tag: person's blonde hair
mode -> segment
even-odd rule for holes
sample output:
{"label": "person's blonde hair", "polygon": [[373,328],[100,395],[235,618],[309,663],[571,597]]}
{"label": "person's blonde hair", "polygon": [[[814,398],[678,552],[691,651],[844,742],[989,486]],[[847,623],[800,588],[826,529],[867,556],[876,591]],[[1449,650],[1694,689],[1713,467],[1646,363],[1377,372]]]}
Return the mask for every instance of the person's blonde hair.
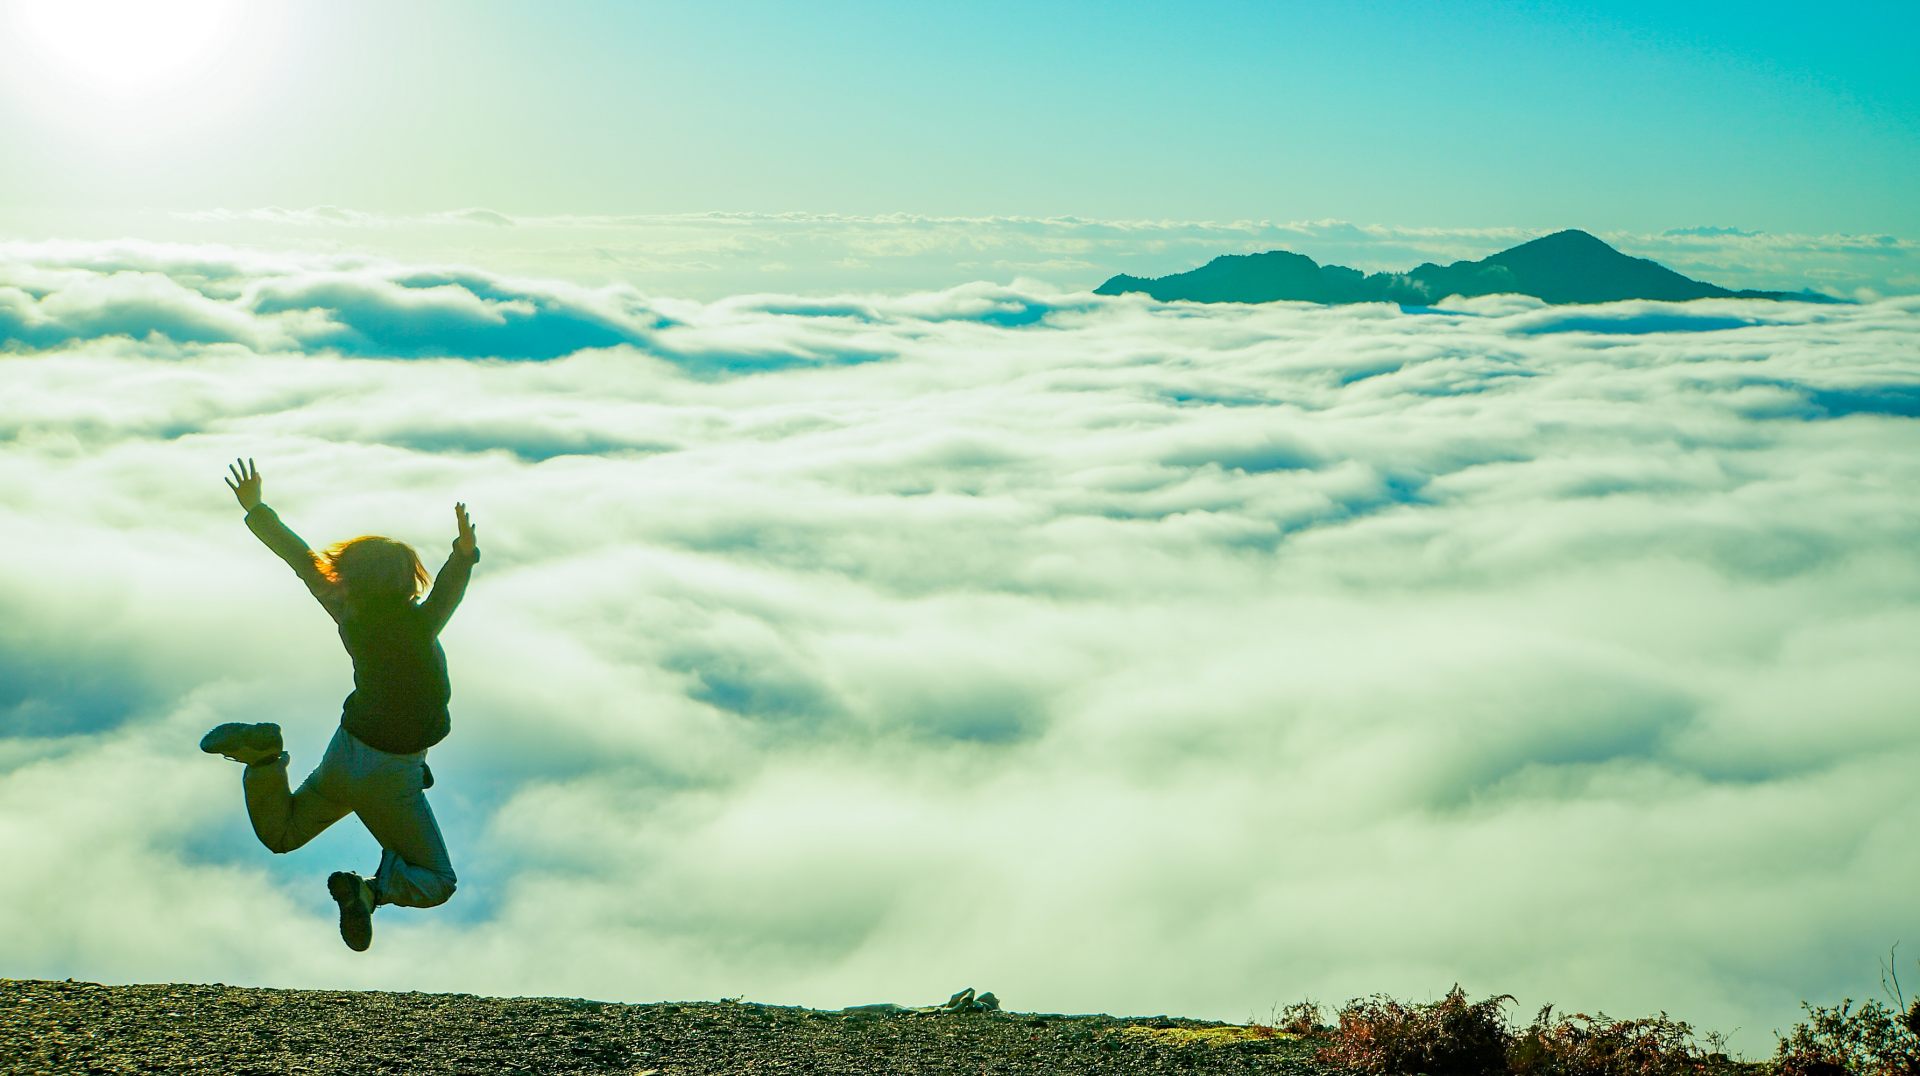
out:
{"label": "person's blonde hair", "polygon": [[348,599],[356,602],[389,600],[402,601],[416,599],[426,592],[432,579],[415,551],[407,544],[383,536],[363,535],[331,546],[315,555],[323,576],[342,589]]}

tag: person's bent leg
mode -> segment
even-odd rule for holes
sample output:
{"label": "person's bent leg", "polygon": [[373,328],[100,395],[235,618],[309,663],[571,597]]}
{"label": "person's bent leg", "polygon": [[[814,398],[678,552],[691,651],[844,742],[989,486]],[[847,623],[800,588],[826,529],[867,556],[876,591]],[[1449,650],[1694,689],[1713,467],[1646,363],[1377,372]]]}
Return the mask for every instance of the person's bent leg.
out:
{"label": "person's bent leg", "polygon": [[457,880],[434,815],[420,786],[417,773],[410,782],[395,788],[392,794],[360,802],[355,812],[382,847],[382,858],[373,882],[377,903],[413,907],[434,907],[447,901],[456,889]]}
{"label": "person's bent leg", "polygon": [[435,907],[449,900],[457,887],[457,879],[450,866],[436,867],[409,861],[393,849],[383,847],[380,863],[373,882],[376,903],[419,908]]}
{"label": "person's bent leg", "polygon": [[277,854],[289,852],[300,847],[348,813],[349,807],[325,794],[327,759],[305,780],[297,792],[290,790],[288,776],[289,755],[282,752],[274,758],[249,764],[244,768],[243,781],[248,815],[256,836],[265,847]]}

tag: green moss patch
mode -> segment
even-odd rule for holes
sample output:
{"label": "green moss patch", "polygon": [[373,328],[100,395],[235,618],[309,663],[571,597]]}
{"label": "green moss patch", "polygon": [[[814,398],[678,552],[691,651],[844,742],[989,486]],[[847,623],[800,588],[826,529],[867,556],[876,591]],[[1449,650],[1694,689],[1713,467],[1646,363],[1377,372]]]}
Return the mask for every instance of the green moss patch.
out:
{"label": "green moss patch", "polygon": [[1122,1034],[1141,1037],[1160,1043],[1179,1046],[1200,1045],[1215,1047],[1250,1041],[1280,1041],[1297,1040],[1300,1036],[1259,1025],[1244,1026],[1234,1025],[1190,1027],[1157,1027],[1142,1025],[1131,1025],[1122,1029]]}

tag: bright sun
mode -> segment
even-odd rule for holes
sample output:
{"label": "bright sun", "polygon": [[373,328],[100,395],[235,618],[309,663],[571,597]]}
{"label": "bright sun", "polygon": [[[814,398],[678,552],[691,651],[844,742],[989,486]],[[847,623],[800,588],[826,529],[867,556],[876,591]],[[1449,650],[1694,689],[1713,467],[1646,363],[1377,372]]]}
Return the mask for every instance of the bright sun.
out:
{"label": "bright sun", "polygon": [[73,146],[89,146],[123,160],[135,148],[183,147],[193,137],[211,137],[257,107],[280,74],[276,45],[285,24],[285,9],[278,2],[241,0],[0,0],[0,79],[9,85],[1,88],[24,113],[57,130]]}
{"label": "bright sun", "polygon": [[87,90],[118,96],[193,82],[226,47],[243,0],[42,0],[8,7],[16,47],[33,56],[44,71]]}
{"label": "bright sun", "polygon": [[206,79],[210,65],[229,45],[244,0],[41,0],[9,5],[9,29],[18,36],[14,47],[29,54],[47,74],[73,84],[71,89],[108,96],[131,96]]}

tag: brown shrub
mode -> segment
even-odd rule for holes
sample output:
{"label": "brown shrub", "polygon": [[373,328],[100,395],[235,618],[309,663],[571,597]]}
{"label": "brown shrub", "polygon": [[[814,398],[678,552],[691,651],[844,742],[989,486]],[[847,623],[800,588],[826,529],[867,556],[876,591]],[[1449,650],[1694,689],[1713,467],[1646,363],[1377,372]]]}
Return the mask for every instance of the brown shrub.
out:
{"label": "brown shrub", "polygon": [[[1627,1021],[1582,1014],[1555,1017],[1550,1006],[1542,1009],[1530,1025],[1515,1032],[1506,1019],[1502,1006],[1513,999],[1504,995],[1470,1003],[1458,985],[1441,1000],[1428,1004],[1407,1004],[1382,996],[1352,1001],[1341,1010],[1329,1044],[1318,1053],[1321,1061],[1366,1076],[1704,1076],[1733,1067],[1722,1054],[1708,1054],[1696,1046],[1690,1026],[1664,1015]],[[1781,1076],[1839,1076],[1831,1073],[1794,1073]],[[1919,1070],[1898,1076],[1920,1076]]]}
{"label": "brown shrub", "polygon": [[1312,1036],[1326,1029],[1320,1004],[1309,999],[1293,1003],[1278,1011],[1275,1017],[1273,1026],[1279,1031],[1300,1036]]}
{"label": "brown shrub", "polygon": [[1656,1017],[1622,1020],[1577,1014],[1554,1017],[1550,1006],[1542,1009],[1532,1024],[1515,1035],[1507,1052],[1510,1071],[1518,1076],[1693,1076],[1706,1070],[1709,1057],[1695,1045],[1690,1025],[1670,1019],[1663,1013]]}
{"label": "brown shrub", "polygon": [[1317,1054],[1321,1061],[1371,1076],[1505,1076],[1509,1033],[1501,1006],[1513,999],[1501,995],[1470,1004],[1457,984],[1442,1000],[1427,1004],[1406,1004],[1382,995],[1352,1001],[1340,1010],[1331,1043]]}

